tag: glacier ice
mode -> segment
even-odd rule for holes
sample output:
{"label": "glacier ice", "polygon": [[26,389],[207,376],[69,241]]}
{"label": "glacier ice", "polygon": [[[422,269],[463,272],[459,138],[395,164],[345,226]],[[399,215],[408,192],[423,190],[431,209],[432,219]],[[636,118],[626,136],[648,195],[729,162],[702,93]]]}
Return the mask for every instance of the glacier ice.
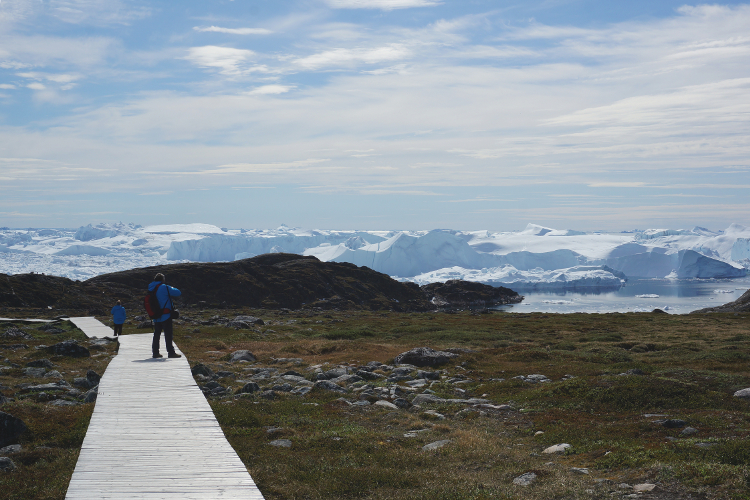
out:
{"label": "glacier ice", "polygon": [[425,231],[352,231],[310,230],[281,226],[275,229],[230,229],[202,223],[142,226],[118,223],[89,225],[74,230],[56,229],[0,229],[0,273],[42,272],[82,279],[111,271],[169,263],[232,261],[266,253],[285,252],[314,256],[323,261],[345,262],[368,267],[398,278],[421,282],[458,278],[524,289],[566,289],[588,287],[615,287],[626,277],[665,278],[731,278],[744,276],[750,266],[750,228],[734,223],[724,232],[698,227],[688,230],[657,229],[624,233],[588,233],[572,230],[559,230],[529,223],[523,231],[507,232],[441,230]]}

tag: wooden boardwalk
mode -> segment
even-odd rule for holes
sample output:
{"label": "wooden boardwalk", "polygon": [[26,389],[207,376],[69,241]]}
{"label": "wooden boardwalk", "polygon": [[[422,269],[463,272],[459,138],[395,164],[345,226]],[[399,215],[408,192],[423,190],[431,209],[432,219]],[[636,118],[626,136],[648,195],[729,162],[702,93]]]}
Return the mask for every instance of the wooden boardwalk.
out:
{"label": "wooden boardwalk", "polygon": [[[263,500],[262,496],[241,460],[227,441],[205,398],[193,379],[186,359],[151,359],[151,333],[119,336],[120,346],[118,355],[111,361],[100,382],[97,403],[66,496],[66,500],[119,499],[194,499],[199,500],[224,499]],[[85,333],[90,336],[101,336],[101,327]]]}
{"label": "wooden boardwalk", "polygon": [[105,325],[93,317],[70,317],[69,320],[77,327],[83,331],[86,336],[90,338],[93,337],[112,337],[114,333],[113,329]]}

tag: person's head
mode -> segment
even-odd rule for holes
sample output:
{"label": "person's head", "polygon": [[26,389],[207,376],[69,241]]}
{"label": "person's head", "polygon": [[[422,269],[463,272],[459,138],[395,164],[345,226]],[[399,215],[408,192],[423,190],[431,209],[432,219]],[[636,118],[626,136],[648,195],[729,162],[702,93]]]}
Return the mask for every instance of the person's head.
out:
{"label": "person's head", "polygon": [[121,305],[121,301],[119,300],[117,300],[116,305],[120,306]]}
{"label": "person's head", "polygon": [[154,281],[162,282],[162,284],[165,280],[165,278],[163,274],[161,273],[157,273],[154,278]]}

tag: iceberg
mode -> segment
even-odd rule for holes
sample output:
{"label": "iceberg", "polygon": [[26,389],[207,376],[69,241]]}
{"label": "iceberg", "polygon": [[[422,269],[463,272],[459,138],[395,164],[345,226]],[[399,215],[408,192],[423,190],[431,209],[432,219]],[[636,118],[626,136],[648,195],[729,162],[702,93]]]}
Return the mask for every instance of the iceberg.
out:
{"label": "iceberg", "polygon": [[597,266],[578,266],[550,271],[539,268],[534,270],[522,271],[510,265],[500,267],[480,269],[468,269],[456,266],[429,272],[421,274],[412,278],[401,278],[406,281],[412,281],[420,285],[429,283],[446,281],[450,279],[457,279],[480,282],[494,286],[505,286],[518,292],[523,291],[592,289],[619,289],[622,285],[622,280],[609,271]]}

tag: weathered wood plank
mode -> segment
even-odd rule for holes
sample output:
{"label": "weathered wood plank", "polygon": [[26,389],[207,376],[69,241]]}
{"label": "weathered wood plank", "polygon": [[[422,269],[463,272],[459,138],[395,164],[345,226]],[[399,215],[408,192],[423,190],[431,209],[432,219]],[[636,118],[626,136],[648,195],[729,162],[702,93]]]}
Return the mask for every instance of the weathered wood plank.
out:
{"label": "weathered wood plank", "polygon": [[[206,400],[193,379],[186,359],[151,359],[151,333],[119,336],[120,346],[118,354],[110,363],[100,382],[98,399],[65,500],[102,499],[113,500],[140,499],[187,500],[223,499],[263,500],[262,496],[244,465],[227,441]],[[95,320],[98,326],[87,320],[94,318],[75,318],[74,323],[89,336],[110,336],[113,331]]]}

